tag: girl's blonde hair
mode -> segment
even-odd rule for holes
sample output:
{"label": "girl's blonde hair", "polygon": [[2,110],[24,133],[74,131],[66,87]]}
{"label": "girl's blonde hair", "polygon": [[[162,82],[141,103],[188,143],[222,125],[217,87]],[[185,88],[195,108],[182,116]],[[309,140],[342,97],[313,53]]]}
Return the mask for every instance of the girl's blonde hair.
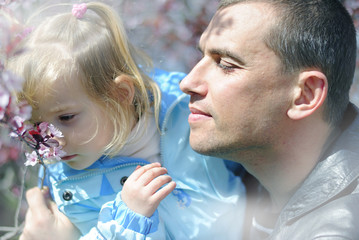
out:
{"label": "girl's blonde hair", "polygon": [[[36,96],[45,92],[51,87],[51,83],[59,78],[67,80],[76,75],[81,81],[90,97],[103,106],[111,118],[114,126],[114,135],[112,141],[105,147],[104,151],[107,155],[114,156],[122,149],[132,129],[131,120],[133,113],[131,109],[135,108],[136,118],[140,118],[154,109],[157,124],[160,101],[160,91],[156,83],[141,70],[151,65],[149,58],[132,46],[129,42],[122,22],[118,15],[107,5],[97,2],[86,3],[88,9],[82,18],[77,18],[72,14],[70,9],[65,13],[49,17],[43,20],[25,40],[22,48],[23,53],[18,54],[15,58],[10,61],[10,68],[25,79],[23,90],[19,95],[20,100],[26,100],[36,109]],[[126,98],[115,83],[115,78],[123,74],[127,75],[132,82],[135,90],[133,102],[124,101]],[[52,9],[68,7],[68,3],[44,8],[38,13],[45,13]]]}

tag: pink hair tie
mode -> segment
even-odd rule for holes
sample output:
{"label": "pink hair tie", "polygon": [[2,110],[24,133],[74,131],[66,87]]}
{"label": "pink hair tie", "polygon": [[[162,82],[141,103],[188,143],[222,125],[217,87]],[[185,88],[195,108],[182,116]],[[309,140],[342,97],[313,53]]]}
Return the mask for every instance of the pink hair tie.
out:
{"label": "pink hair tie", "polygon": [[80,4],[74,4],[72,9],[72,13],[75,17],[79,19],[83,18],[83,17],[87,10],[87,6],[86,3],[82,3]]}

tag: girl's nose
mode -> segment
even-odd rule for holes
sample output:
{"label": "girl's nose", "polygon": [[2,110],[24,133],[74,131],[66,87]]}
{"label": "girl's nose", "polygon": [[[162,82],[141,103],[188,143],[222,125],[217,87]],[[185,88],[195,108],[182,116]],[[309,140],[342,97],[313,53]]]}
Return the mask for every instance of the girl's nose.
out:
{"label": "girl's nose", "polygon": [[66,142],[64,137],[54,137],[53,139],[57,140],[58,141],[60,146],[63,148],[66,146]]}

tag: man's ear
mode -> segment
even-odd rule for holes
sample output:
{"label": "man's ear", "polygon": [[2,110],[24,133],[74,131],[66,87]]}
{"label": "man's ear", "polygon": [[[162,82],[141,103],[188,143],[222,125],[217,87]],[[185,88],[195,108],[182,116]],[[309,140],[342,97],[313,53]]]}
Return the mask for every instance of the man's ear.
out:
{"label": "man's ear", "polygon": [[323,105],[327,96],[328,88],[328,82],[326,76],[322,72],[315,70],[308,71],[300,72],[298,80],[298,85],[295,87],[292,104],[290,108],[287,112],[288,117],[294,120],[299,120],[304,118],[314,113],[319,107]]}
{"label": "man's ear", "polygon": [[125,74],[123,74],[121,75],[116,77],[114,81],[117,87],[116,89],[120,92],[116,94],[119,94],[121,102],[122,101],[127,101],[128,103],[132,103],[134,98],[135,90],[133,82],[131,77]]}

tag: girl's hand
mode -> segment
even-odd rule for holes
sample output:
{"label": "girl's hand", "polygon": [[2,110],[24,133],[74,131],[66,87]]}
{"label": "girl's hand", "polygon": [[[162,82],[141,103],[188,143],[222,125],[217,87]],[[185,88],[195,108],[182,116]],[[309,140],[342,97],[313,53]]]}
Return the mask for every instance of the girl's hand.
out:
{"label": "girl's hand", "polygon": [[59,211],[57,205],[46,196],[49,196],[48,189],[42,190],[36,187],[27,191],[26,197],[29,207],[26,214],[25,225],[24,229],[19,239],[22,240],[46,240],[50,239],[63,240],[79,239],[80,235],[78,230],[70,221],[64,214]]}
{"label": "girl's hand", "polygon": [[[160,202],[170,193],[174,190],[176,184],[169,175],[164,175],[168,172],[166,168],[162,167],[160,163],[152,163],[141,167],[137,167],[135,171],[129,176],[124,185],[121,193],[121,197],[125,204],[133,211],[139,214],[143,215],[147,217],[151,217],[157,208]],[[164,184],[169,183],[166,185]]]}

